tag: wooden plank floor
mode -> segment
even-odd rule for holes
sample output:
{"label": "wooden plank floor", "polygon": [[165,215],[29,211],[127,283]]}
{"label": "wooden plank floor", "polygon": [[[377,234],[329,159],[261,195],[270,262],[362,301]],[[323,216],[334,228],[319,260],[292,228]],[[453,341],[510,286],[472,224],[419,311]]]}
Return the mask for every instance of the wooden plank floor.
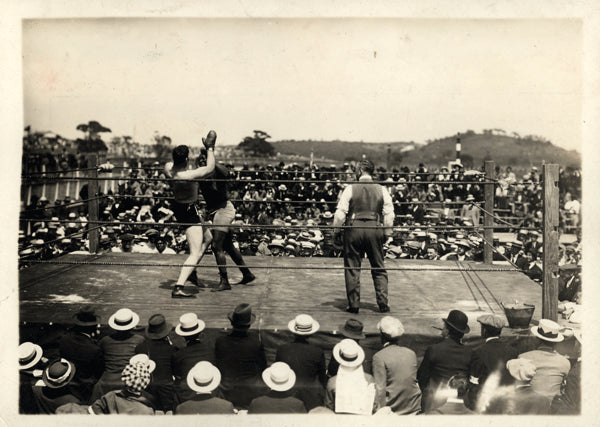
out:
{"label": "wooden plank floor", "polygon": [[[246,257],[248,265],[263,267],[253,269],[258,278],[252,286],[234,286],[231,291],[213,293],[209,290],[219,282],[216,267],[202,269],[205,288],[198,288],[188,283],[187,291],[196,293],[196,299],[171,299],[170,292],[179,271],[179,267],[165,267],[159,265],[183,263],[186,257],[182,255],[106,254],[102,255],[68,255],[58,260],[104,263],[150,263],[154,266],[78,265],[37,264],[20,272],[20,321],[31,323],[71,323],[71,316],[84,303],[94,304],[104,324],[112,313],[122,307],[131,308],[139,314],[144,324],[153,313],[162,312],[169,321],[176,323],[182,313],[194,311],[212,328],[223,328],[229,326],[227,315],[239,302],[251,303],[258,319],[254,326],[261,329],[285,329],[289,320],[299,313],[309,313],[319,321],[323,331],[336,331],[350,315],[344,311],[346,304],[343,270],[310,270],[311,266],[343,266],[343,259],[321,258]],[[520,301],[535,304],[534,322],[541,315],[541,287],[521,273],[484,271],[490,266],[471,262],[459,264],[470,271],[434,271],[443,268],[457,268],[457,262],[410,260],[386,260],[386,267],[412,269],[407,271],[388,271],[391,314],[403,320],[407,333],[426,335],[440,335],[431,325],[441,325],[441,318],[455,307],[467,313],[472,330],[479,330],[475,319],[483,313],[503,313],[498,302]],[[365,332],[375,332],[377,322],[382,316],[377,309],[370,271],[363,271],[362,276],[360,319],[365,323]],[[234,282],[241,278],[239,270],[231,268],[229,281]],[[206,266],[215,265],[214,256],[208,255],[201,263]]]}

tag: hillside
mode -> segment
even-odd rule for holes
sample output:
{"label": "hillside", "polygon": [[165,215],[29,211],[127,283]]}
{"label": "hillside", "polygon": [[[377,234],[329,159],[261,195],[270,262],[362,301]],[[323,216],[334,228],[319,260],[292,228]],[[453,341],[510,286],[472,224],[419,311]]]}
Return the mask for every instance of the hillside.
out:
{"label": "hillside", "polygon": [[[415,167],[421,162],[431,167],[439,167],[455,159],[455,136],[434,140],[424,145],[404,142],[384,143],[374,143],[334,141],[278,141],[273,143],[276,152],[283,154],[293,154],[310,157],[310,151],[314,151],[315,159],[322,158],[338,161],[359,160],[364,153],[377,164],[387,165],[387,149],[391,146],[390,167],[404,166]],[[548,142],[495,134],[480,134],[472,132],[461,136],[462,150],[461,156],[463,164],[468,167],[480,167],[485,160],[493,160],[500,166],[510,165],[518,169],[528,168],[534,165],[538,166],[543,163],[557,163],[562,166],[581,167],[581,156],[578,152],[565,150]]]}

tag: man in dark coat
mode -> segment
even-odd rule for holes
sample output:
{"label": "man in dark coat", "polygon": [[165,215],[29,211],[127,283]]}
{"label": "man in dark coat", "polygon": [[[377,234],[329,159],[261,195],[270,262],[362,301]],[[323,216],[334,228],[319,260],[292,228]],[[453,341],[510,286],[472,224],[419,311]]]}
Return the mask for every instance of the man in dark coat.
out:
{"label": "man in dark coat", "polygon": [[43,371],[42,379],[44,386],[33,386],[33,394],[40,413],[45,414],[54,414],[57,408],[68,403],[75,403],[79,405],[80,401],[74,394],[74,390],[70,385],[76,372],[75,365],[64,359],[59,359],[49,363],[47,368]]}
{"label": "man in dark coat", "polygon": [[222,375],[222,379],[220,389],[225,399],[232,402],[238,408],[246,408],[253,397],[260,394],[263,386],[260,380],[261,373],[266,367],[266,360],[263,346],[257,334],[250,334],[249,329],[256,316],[252,313],[250,305],[245,302],[237,306],[233,312],[229,313],[228,317],[233,328],[232,332],[228,335],[220,337],[216,340],[215,349],[216,365]]}
{"label": "man in dark coat", "polygon": [[104,367],[104,363],[102,350],[93,336],[97,329],[100,322],[100,317],[96,315],[91,306],[86,306],[73,316],[74,327],[60,339],[59,344],[60,356],[72,362],[76,368],[76,374],[72,382],[72,386],[77,389],[78,395],[82,402],[88,402],[90,398],[94,384],[96,383],[102,374]]}
{"label": "man in dark coat", "polygon": [[18,346],[19,368],[19,413],[24,414],[34,414],[38,413],[38,409],[34,397],[32,388],[43,370],[46,367],[48,360],[43,357],[43,350],[40,346],[31,342],[24,342]]}
{"label": "man in dark coat", "polygon": [[168,336],[172,329],[172,325],[166,321],[165,317],[161,314],[154,314],[149,318],[148,325],[145,329],[146,340],[137,346],[134,351],[138,354],[145,354],[156,363],[156,369],[152,372],[150,384],[147,391],[155,397],[158,405],[158,408],[164,412],[173,410],[173,398],[174,394],[172,364],[171,363],[175,350]]}
{"label": "man in dark coat", "polygon": [[304,402],[307,410],[323,404],[325,386],[327,381],[325,357],[323,350],[316,345],[309,343],[307,339],[308,337],[318,331],[320,324],[309,315],[305,314],[300,314],[288,323],[288,329],[294,334],[295,338],[294,342],[282,345],[277,349],[276,360],[287,363],[296,375],[296,396]]}
{"label": "man in dark coat", "polygon": [[471,358],[469,372],[469,382],[467,396],[465,403],[470,409],[475,410],[477,407],[477,400],[482,388],[490,374],[494,372],[498,373],[498,385],[503,386],[509,385],[514,382],[513,378],[508,371],[506,367],[506,361],[517,358],[518,354],[518,350],[511,346],[500,337],[501,331],[505,324],[504,319],[498,316],[487,314],[479,317],[477,320],[481,325],[481,335],[485,342],[474,350]]}
{"label": "man in dark coat", "polygon": [[175,409],[174,414],[234,414],[234,407],[232,403],[213,395],[213,391],[217,389],[221,379],[221,375],[218,369],[208,361],[201,361],[192,368],[187,375],[186,382],[188,386],[195,394],[191,399],[187,400],[180,404]]}
{"label": "man in dark coat", "polygon": [[307,413],[306,409],[302,401],[293,396],[293,391],[291,390],[295,384],[296,376],[293,370],[285,362],[275,362],[272,366],[266,369],[262,374],[263,380],[270,390],[267,394],[253,399],[248,408],[248,414],[290,413]]}
{"label": "man in dark coat", "polygon": [[202,333],[205,328],[205,322],[198,318],[195,313],[186,313],[181,316],[178,324],[175,329],[176,334],[184,338],[186,342],[186,346],[176,351],[172,357],[172,363],[173,374],[175,378],[175,394],[176,404],[196,397],[196,392],[189,388],[187,380],[188,374],[193,367],[199,362],[206,361],[215,364],[214,343],[209,343],[202,337]]}
{"label": "man in dark coat", "polygon": [[422,399],[422,406],[423,412],[428,412],[444,404],[444,399],[436,399],[435,394],[440,386],[447,383],[451,377],[459,374],[468,375],[472,349],[463,345],[461,341],[464,334],[470,331],[466,314],[458,310],[452,310],[444,321],[442,333],[444,340],[427,348],[423,359],[417,373],[417,379],[423,394]]}

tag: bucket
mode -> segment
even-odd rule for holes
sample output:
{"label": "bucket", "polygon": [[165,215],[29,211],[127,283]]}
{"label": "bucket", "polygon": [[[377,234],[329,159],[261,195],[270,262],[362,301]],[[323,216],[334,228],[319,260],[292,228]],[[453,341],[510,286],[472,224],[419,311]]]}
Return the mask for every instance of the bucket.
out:
{"label": "bucket", "polygon": [[519,304],[519,308],[513,308],[507,307],[502,304],[510,328],[519,329],[528,328],[531,320],[535,309],[535,305],[529,304]]}

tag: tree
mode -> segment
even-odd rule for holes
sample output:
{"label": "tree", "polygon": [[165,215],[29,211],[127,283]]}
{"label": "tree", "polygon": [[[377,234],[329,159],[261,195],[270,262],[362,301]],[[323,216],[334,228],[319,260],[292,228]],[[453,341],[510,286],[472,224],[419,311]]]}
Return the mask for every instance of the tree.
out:
{"label": "tree", "polygon": [[172,141],[170,137],[166,135],[162,135],[156,131],[155,131],[153,136],[154,144],[151,146],[157,158],[168,158],[171,153],[171,145]]}
{"label": "tree", "polygon": [[111,132],[110,128],[105,127],[96,121],[90,121],[86,124],[81,124],[77,125],[76,129],[81,131],[85,134],[88,141],[100,139],[99,133],[107,132]]}
{"label": "tree", "polygon": [[258,156],[270,156],[274,155],[274,147],[267,140],[272,137],[267,133],[263,131],[259,130],[253,130],[254,135],[245,137],[243,141],[238,144],[238,147],[247,153],[251,153]]}

